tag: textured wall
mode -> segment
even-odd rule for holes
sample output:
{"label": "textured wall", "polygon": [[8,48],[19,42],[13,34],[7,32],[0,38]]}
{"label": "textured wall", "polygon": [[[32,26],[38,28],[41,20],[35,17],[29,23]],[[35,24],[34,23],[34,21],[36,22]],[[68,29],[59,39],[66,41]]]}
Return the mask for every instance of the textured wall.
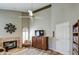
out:
{"label": "textured wall", "polygon": [[[0,37],[21,37],[22,35],[22,24],[21,13],[12,11],[4,11],[0,10]],[[16,30],[15,32],[11,34],[6,32],[6,30],[4,28],[6,24],[9,24],[7,23],[11,23],[15,25],[17,29]]]}

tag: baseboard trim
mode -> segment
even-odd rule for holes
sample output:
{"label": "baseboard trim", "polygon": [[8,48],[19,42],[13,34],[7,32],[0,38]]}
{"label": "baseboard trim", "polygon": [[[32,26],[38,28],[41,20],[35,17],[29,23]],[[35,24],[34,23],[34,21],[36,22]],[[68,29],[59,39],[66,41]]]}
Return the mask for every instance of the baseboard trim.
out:
{"label": "baseboard trim", "polygon": [[47,49],[52,52],[54,51],[61,55],[65,55],[61,53],[51,49]]}

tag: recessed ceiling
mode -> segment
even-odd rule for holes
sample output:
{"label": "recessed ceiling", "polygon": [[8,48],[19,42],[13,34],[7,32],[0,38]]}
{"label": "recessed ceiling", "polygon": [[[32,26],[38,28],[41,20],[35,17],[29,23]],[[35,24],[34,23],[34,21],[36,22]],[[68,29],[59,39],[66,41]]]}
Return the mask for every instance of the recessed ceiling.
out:
{"label": "recessed ceiling", "polygon": [[7,10],[11,10],[18,11],[27,12],[27,10],[29,10],[33,11],[40,8],[45,6],[49,4],[50,3],[0,3],[0,9]]}

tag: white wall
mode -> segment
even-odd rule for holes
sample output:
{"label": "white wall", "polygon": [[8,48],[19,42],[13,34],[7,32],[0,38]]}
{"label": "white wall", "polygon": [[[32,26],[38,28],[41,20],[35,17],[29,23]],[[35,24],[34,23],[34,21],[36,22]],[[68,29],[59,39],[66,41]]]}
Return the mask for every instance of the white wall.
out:
{"label": "white wall", "polygon": [[[52,48],[50,49],[53,49],[60,52],[64,54],[72,54],[72,37],[73,39],[72,34],[72,27],[75,22],[79,19],[79,10],[78,12],[79,8],[79,4],[52,4],[52,9],[51,13],[52,11],[51,17],[52,15],[51,22],[51,27],[52,25],[51,29],[53,30],[54,29],[57,33],[57,30],[55,27],[58,25],[68,22],[66,23],[69,23],[68,30],[69,29],[69,33],[70,34],[66,33],[65,36],[68,35],[70,36],[68,37],[70,38],[65,39],[67,38],[63,39],[60,40],[60,38],[57,40],[53,40],[51,41],[55,43],[52,43]],[[61,34],[62,32],[62,31],[59,31],[58,34],[60,32]],[[60,43],[61,47],[57,44]],[[59,37],[64,37],[62,35]],[[63,47],[68,47],[66,49]],[[67,29],[65,29],[65,31],[67,31]],[[64,28],[63,26],[63,30],[64,31]],[[63,32],[63,35],[65,33]],[[58,48],[59,46],[60,48],[61,49]],[[57,38],[57,37],[56,36],[56,38]],[[66,43],[63,43],[64,42]],[[63,45],[63,46],[62,47],[62,45]],[[59,51],[59,50],[60,50],[61,51]]]}
{"label": "white wall", "polygon": [[[51,30],[54,30],[56,32],[56,36],[55,39],[57,39],[57,40],[55,40],[52,38],[52,42],[54,42],[54,43],[52,43],[52,49],[56,50],[57,51],[61,52],[61,53],[63,53],[63,54],[70,54],[71,53],[71,39],[70,39],[70,34],[72,32],[66,33],[67,32],[67,29],[65,29],[65,27],[62,28],[62,27],[59,28],[56,28],[56,26],[59,26],[60,24],[62,24],[61,26],[63,26],[63,23],[69,23],[68,27],[67,28],[69,29],[70,32],[70,24],[72,24],[70,22],[73,19],[70,19],[71,16],[72,16],[72,4],[52,4],[52,11],[51,12],[53,13],[51,15],[52,15],[52,18],[51,18],[51,25],[52,27],[51,27]],[[64,36],[63,36],[65,32],[65,36],[67,37],[66,35],[69,35],[68,37],[69,37],[69,38],[64,38]],[[57,36],[57,34],[60,34],[59,37]],[[61,28],[61,31],[59,30]],[[60,35],[63,34],[63,35]],[[64,30],[66,30],[64,31]],[[60,38],[58,39],[58,38]],[[66,42],[64,43],[64,42]],[[59,44],[59,43],[61,43]],[[67,48],[65,49],[65,48]],[[53,22],[53,23],[52,23]],[[63,31],[63,32],[62,32]],[[63,45],[63,46],[62,45]],[[60,48],[59,48],[60,47]]]}
{"label": "white wall", "polygon": [[[51,8],[48,9],[35,13],[33,18],[31,19],[30,24],[30,39],[33,38],[31,37],[35,35],[35,30],[45,30],[45,36],[48,36],[49,38],[50,39],[49,35],[50,37],[50,27],[51,23],[50,25],[51,17]],[[49,43],[49,48],[50,46],[51,43]],[[49,40],[49,42],[52,42],[50,40]]]}
{"label": "white wall", "polygon": [[[46,36],[49,36],[49,49],[55,50],[61,52],[63,54],[72,54],[72,37],[73,39],[72,34],[72,27],[75,22],[79,19],[79,4],[60,4],[54,3],[56,4],[52,4],[52,7],[46,10],[44,10],[40,12],[39,12],[36,14],[34,15],[36,15],[35,18],[31,19],[31,23],[30,21],[31,25],[30,27],[31,31],[31,36],[35,35],[34,34],[34,30],[39,29],[44,29],[46,32]],[[52,33],[54,30],[56,34],[61,34],[58,36],[56,35],[53,39],[52,34]],[[58,28],[60,29],[61,28],[61,29],[63,31],[58,30]],[[66,25],[63,25],[65,22]],[[62,26],[64,27],[62,28],[60,27]],[[67,23],[69,24],[67,25],[66,23]],[[59,26],[60,26],[59,28],[58,26]],[[61,35],[62,34],[64,35]]]}
{"label": "white wall", "polygon": [[[50,37],[49,38],[48,43],[49,49],[54,50],[55,50],[64,54],[70,54],[70,42],[69,38],[70,40],[69,34],[71,34],[67,32],[71,29],[68,28],[70,28],[70,24],[69,19],[66,19],[66,17],[70,14],[72,14],[68,12],[71,12],[71,5],[67,5],[57,4],[52,4],[52,7],[48,9],[42,11],[35,14],[35,17],[33,19],[32,18],[30,24],[32,25],[30,26],[31,32],[31,36],[34,36],[34,31],[38,29],[42,29],[45,30],[46,34],[46,36]],[[56,25],[58,25],[64,23],[64,22],[68,22],[69,23],[68,27],[67,25],[68,31],[64,31],[66,29],[64,28],[60,29],[63,31],[59,31],[58,30],[57,28],[56,30]],[[60,37],[54,37],[53,39],[53,31],[56,31],[57,34],[59,34],[62,32],[62,34],[64,34],[65,32],[65,36],[63,37],[68,37],[66,41],[66,39],[67,38],[61,39],[62,35],[60,35],[61,37],[61,38],[59,38]],[[68,9],[63,9],[66,8]],[[57,39],[58,39],[57,41],[56,39]],[[69,14],[66,14],[67,13]],[[66,36],[67,35],[69,36]],[[66,43],[63,43],[64,42]],[[64,46],[61,46],[62,45]],[[68,49],[65,49],[66,48]]]}
{"label": "white wall", "polygon": [[[0,37],[20,37],[21,39],[22,36],[22,32],[21,34],[22,31],[22,27],[21,29],[22,26],[22,22],[21,24],[22,20],[20,17],[21,17],[21,13],[12,11],[4,11],[0,10]],[[11,23],[15,25],[17,29],[16,30],[13,34],[7,33],[5,29],[4,28],[6,24],[9,24],[7,23]]]}

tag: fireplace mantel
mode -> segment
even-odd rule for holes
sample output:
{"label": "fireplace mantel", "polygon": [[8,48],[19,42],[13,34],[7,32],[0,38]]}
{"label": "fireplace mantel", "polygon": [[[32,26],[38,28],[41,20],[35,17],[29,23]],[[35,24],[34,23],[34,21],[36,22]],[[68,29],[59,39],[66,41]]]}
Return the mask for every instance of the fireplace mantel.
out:
{"label": "fireplace mantel", "polygon": [[14,48],[17,48],[17,40],[12,40],[14,41],[9,41],[3,42],[3,46],[5,49],[7,51]]}
{"label": "fireplace mantel", "polygon": [[0,38],[0,47],[3,47],[3,42],[12,41],[18,40],[17,41],[17,47],[22,47],[22,39],[19,37],[9,37],[5,38]]}

